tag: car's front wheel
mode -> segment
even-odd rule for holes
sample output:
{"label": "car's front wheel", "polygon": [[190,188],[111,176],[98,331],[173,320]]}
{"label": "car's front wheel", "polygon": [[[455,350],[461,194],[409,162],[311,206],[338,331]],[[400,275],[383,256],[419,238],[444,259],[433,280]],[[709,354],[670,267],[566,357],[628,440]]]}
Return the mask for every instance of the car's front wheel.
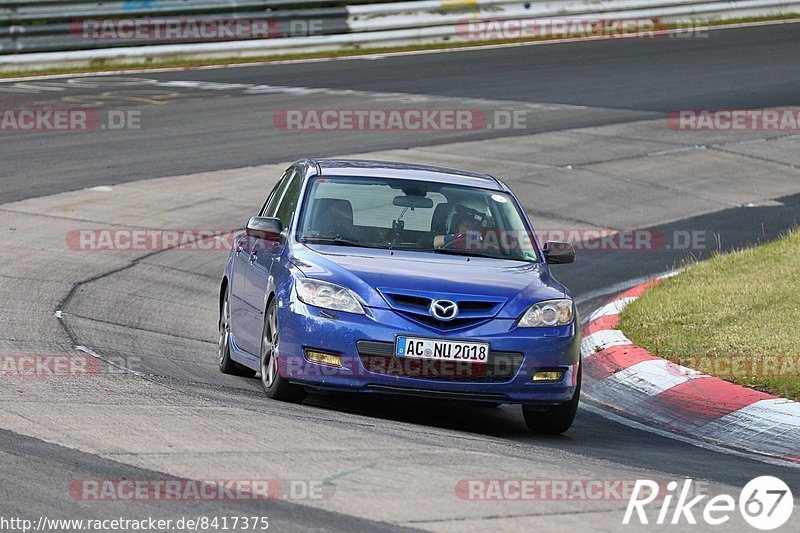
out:
{"label": "car's front wheel", "polygon": [[579,365],[577,385],[575,392],[571,400],[560,405],[543,407],[522,405],[522,408],[525,421],[529,429],[534,433],[555,435],[564,433],[570,428],[576,415],[579,402],[582,376],[582,364]]}
{"label": "car's front wheel", "polygon": [[261,344],[261,383],[268,397],[281,401],[294,402],[301,402],[307,394],[304,388],[290,383],[280,375],[278,360],[280,348],[278,320],[277,315],[277,302],[274,298],[270,303],[266,312]]}
{"label": "car's front wheel", "polygon": [[255,377],[256,372],[253,370],[233,361],[230,356],[231,348],[231,336],[230,331],[231,317],[228,293],[226,289],[223,297],[223,301],[220,308],[219,327],[218,356],[218,360],[219,368],[222,373],[251,378]]}

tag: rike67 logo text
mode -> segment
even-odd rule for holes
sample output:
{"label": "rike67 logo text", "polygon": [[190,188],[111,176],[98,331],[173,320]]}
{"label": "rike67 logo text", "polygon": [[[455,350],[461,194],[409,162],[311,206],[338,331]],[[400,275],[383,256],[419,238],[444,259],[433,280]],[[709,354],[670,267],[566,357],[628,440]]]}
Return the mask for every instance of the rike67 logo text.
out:
{"label": "rike67 logo text", "polygon": [[[672,481],[667,484],[663,494],[659,489],[664,487],[653,480],[637,480],[632,493],[622,522],[627,525],[637,520],[641,524],[698,524],[698,517],[707,525],[717,526],[727,523],[737,510],[737,501],[733,496],[726,494],[717,495],[710,498],[706,494],[693,495],[692,479],[685,479],[680,489],[678,482]],[[739,494],[738,503],[738,511],[747,523],[760,530],[773,530],[785,524],[791,515],[794,503],[791,491],[783,480],[770,476],[760,476],[747,483]],[[651,503],[655,505],[647,508]]]}

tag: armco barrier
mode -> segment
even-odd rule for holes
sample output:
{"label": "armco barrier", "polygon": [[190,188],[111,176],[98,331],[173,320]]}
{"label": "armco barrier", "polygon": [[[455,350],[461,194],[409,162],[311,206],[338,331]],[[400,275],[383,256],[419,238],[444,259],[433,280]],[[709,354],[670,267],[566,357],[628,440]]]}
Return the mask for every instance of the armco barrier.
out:
{"label": "armco barrier", "polygon": [[548,0],[543,2],[512,0],[475,0],[446,2],[424,0],[396,3],[353,5],[347,6],[349,31],[373,31],[448,25],[471,19],[528,19],[554,17],[572,18],[604,16],[617,19],[646,18],[656,18],[667,21],[695,17],[702,19],[727,18],[793,13],[800,9],[800,2],[792,2],[769,0],[726,1],[674,0]]}
{"label": "armco barrier", "polygon": [[188,0],[118,1],[105,2],[94,0],[0,0],[0,50],[0,54],[91,49],[181,42],[180,39],[149,38],[145,39],[98,39],[82,38],[81,29],[82,22],[99,20],[118,21],[132,19],[145,19],[197,21],[203,19],[234,21],[260,20],[269,23],[269,39],[310,34],[309,28],[319,35],[347,33],[347,13],[342,0]]}
{"label": "armco barrier", "polygon": [[[116,64],[149,63],[178,59],[240,58],[290,53],[448,42],[457,43],[482,38],[464,35],[464,25],[470,21],[493,19],[604,19],[627,20],[657,19],[664,22],[687,21],[695,22],[756,16],[774,16],[800,13],[800,1],[752,0],[711,1],[693,0],[465,0],[390,2],[343,0],[135,0],[124,1],[71,0],[0,0],[0,72],[97,65],[112,62]],[[110,20],[112,24],[133,19],[152,21],[197,21],[201,19],[216,21],[266,21],[269,32],[248,34],[240,38],[168,38],[156,33],[129,39],[121,34],[112,39],[86,37],[80,30],[86,21]]]}

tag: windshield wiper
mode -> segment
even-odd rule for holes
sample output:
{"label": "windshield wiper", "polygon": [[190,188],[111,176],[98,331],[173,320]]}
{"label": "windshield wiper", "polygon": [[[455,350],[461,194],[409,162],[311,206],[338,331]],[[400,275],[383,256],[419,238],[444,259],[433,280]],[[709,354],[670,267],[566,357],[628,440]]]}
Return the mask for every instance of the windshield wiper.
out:
{"label": "windshield wiper", "polygon": [[427,250],[434,253],[466,256],[508,260],[522,261],[526,261],[526,259],[518,257],[509,257],[501,255],[494,255],[484,254],[479,252],[466,250],[452,249],[435,248]]}
{"label": "windshield wiper", "polygon": [[304,237],[300,239],[302,243],[333,245],[371,248],[377,248],[377,246],[357,241],[350,240],[339,237]]}

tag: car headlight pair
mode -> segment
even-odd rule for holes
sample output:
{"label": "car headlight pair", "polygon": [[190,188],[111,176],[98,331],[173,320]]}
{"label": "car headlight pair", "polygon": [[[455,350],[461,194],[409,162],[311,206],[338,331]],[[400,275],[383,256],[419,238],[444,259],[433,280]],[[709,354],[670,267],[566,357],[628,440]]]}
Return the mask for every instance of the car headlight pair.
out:
{"label": "car headlight pair", "polygon": [[338,311],[360,314],[366,314],[355,294],[350,289],[333,283],[307,278],[298,278],[295,282],[295,286],[298,298],[303,303],[317,307]]}
{"label": "car headlight pair", "polygon": [[[365,314],[363,307],[355,295],[350,289],[333,283],[307,278],[298,278],[295,282],[297,296],[301,302],[317,307],[338,311],[360,314]],[[518,327],[554,327],[568,325],[572,323],[574,316],[574,306],[571,300],[562,299],[539,302],[530,307],[519,322]]]}
{"label": "car headlight pair", "polygon": [[572,300],[562,299],[539,302],[531,306],[523,316],[519,323],[518,327],[555,327],[568,325],[572,323],[574,316],[574,308]]}

